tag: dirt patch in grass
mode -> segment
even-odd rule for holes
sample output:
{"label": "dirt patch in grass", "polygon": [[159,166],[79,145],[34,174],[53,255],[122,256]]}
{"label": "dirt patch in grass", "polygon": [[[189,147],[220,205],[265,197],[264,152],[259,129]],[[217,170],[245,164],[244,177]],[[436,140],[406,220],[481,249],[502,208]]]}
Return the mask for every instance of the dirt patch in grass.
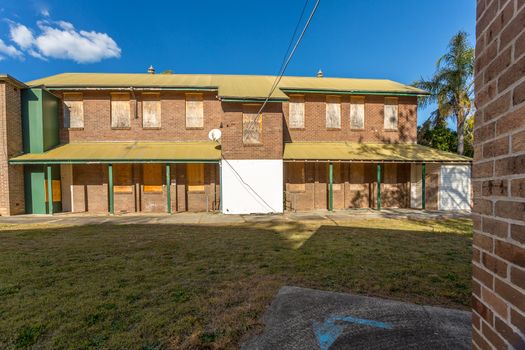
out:
{"label": "dirt patch in grass", "polygon": [[243,337],[259,330],[259,318],[279,288],[284,284],[392,298],[412,302],[468,309],[470,296],[471,224],[469,220],[418,221],[414,220],[369,219],[338,225],[328,225],[274,222],[246,226],[106,225],[73,227],[9,226],[0,227],[0,348],[93,349],[213,349],[236,348]]}

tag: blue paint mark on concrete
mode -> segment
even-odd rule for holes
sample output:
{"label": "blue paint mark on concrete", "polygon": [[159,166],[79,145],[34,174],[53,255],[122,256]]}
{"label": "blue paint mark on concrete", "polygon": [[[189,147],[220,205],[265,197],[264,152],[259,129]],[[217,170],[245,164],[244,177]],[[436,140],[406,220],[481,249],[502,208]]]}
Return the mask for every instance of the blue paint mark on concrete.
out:
{"label": "blue paint mark on concrete", "polygon": [[314,332],[321,350],[328,350],[337,339],[343,333],[343,325],[335,322],[345,322],[385,329],[392,329],[393,327],[391,324],[377,321],[359,318],[351,316],[338,316],[332,315],[326,319],[323,323],[313,321]]}

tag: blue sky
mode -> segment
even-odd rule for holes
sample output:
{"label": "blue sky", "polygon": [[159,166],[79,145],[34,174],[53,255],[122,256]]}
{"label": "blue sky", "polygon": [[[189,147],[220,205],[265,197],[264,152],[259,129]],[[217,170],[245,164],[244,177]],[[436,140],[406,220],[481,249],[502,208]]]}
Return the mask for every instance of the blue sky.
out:
{"label": "blue sky", "polygon": [[[305,0],[255,1],[126,1],[1,0],[0,5],[0,73],[8,73],[23,81],[63,72],[144,72],[151,63],[159,72],[168,69],[178,73],[271,74],[276,75]],[[467,31],[473,44],[475,29],[475,0],[371,0],[367,1],[341,0],[323,0],[286,74],[312,76],[321,68],[327,76],[367,78],[384,78],[410,83],[421,76],[427,77],[432,74],[436,60],[444,51],[451,36],[459,30]],[[428,118],[430,109],[419,112],[419,124]],[[316,0],[310,0],[308,12]]]}

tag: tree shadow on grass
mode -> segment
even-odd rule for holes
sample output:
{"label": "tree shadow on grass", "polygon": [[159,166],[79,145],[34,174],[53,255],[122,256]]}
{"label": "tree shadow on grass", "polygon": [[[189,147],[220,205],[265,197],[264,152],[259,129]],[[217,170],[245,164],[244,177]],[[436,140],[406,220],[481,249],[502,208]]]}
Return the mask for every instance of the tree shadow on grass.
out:
{"label": "tree shadow on grass", "polygon": [[285,284],[387,297],[421,303],[467,308],[470,291],[470,237],[459,234],[445,234],[440,230],[433,232],[429,227],[439,227],[421,222],[409,223],[409,231],[380,221],[370,227],[340,226],[274,222],[246,225],[223,226],[159,225],[101,225],[4,230],[0,234],[0,295],[2,299],[0,326],[0,348],[18,347],[63,348],[127,348],[131,349],[196,348],[235,348],[242,337],[259,329],[259,318],[279,288]]}

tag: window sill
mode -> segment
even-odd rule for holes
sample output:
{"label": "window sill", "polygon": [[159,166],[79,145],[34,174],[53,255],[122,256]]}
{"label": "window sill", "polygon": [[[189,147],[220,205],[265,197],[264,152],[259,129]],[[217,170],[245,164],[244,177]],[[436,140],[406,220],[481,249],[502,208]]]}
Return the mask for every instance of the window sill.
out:
{"label": "window sill", "polygon": [[159,130],[162,128],[160,127],[143,127],[143,130]]}
{"label": "window sill", "polygon": [[341,131],[341,128],[326,128],[327,131]]}
{"label": "window sill", "polygon": [[111,127],[112,130],[131,130],[131,127]]}
{"label": "window sill", "polygon": [[186,130],[204,130],[204,127],[186,127]]}
{"label": "window sill", "polygon": [[365,128],[352,128],[349,130],[354,131],[365,131]]}
{"label": "window sill", "polygon": [[291,127],[288,129],[292,130],[303,131],[307,129],[304,127]]}
{"label": "window sill", "polygon": [[400,130],[396,129],[383,129],[384,132],[397,132]]}
{"label": "window sill", "polygon": [[260,147],[265,146],[261,143],[255,144],[247,144],[243,143],[243,146],[246,147]]}

